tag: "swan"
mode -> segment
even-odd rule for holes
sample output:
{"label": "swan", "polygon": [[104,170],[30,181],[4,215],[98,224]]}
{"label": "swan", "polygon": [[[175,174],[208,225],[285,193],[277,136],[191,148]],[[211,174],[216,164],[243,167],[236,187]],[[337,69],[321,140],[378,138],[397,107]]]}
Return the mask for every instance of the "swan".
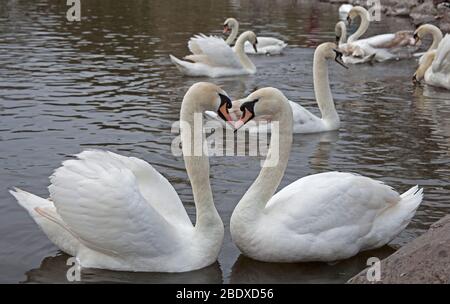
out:
{"label": "swan", "polygon": [[425,83],[432,86],[445,88],[450,90],[450,35],[446,34],[444,38],[440,42],[437,49],[429,51],[421,58],[419,66],[413,77],[413,82],[417,83],[424,79]]}
{"label": "swan", "polygon": [[[108,151],[90,150],[78,154],[76,159],[66,160],[50,177],[51,183],[49,187],[50,199],[45,199],[16,188],[10,192],[27,211],[54,244],[63,251],[77,258],[79,267],[127,271],[166,272],[182,272],[203,268],[215,262],[218,256],[224,236],[224,226],[214,205],[209,176],[209,158],[201,153],[191,154],[192,138],[202,138],[202,128],[189,128],[182,125],[181,138],[183,143],[191,143],[182,146],[186,168],[192,187],[197,213],[196,226],[192,225],[179,197],[170,183],[148,163],[138,158],[122,156]],[[180,115],[180,121],[192,127],[195,113],[213,109],[217,110],[224,119],[228,119],[227,108],[231,106],[229,97],[221,88],[209,83],[196,83],[188,90],[183,99]],[[195,130],[200,130],[200,135]]]}
{"label": "swan", "polygon": [[368,29],[370,22],[370,14],[366,9],[360,6],[355,6],[349,11],[347,19],[349,25],[358,16],[362,19],[359,27],[355,33],[348,37],[347,44],[348,49],[345,53],[345,55],[355,57],[366,57],[364,56],[375,54],[374,60],[378,62],[395,59],[409,58],[416,49],[413,37],[412,32],[408,31],[399,31],[395,33],[377,35],[369,38],[358,40]]}
{"label": "swan", "polygon": [[256,73],[256,67],[244,52],[244,43],[248,41],[252,44],[256,52],[258,41],[256,35],[250,31],[246,31],[240,35],[234,48],[229,47],[224,40],[218,37],[201,35],[198,35],[190,39],[188,46],[192,54],[183,58],[193,62],[181,60],[169,54],[171,60],[182,73],[191,76],[200,76],[219,77],[237,75],[253,74]]}
{"label": "swan", "polygon": [[[299,179],[274,194],[284,174],[290,153],[293,135],[293,124],[291,108],[287,99],[279,90],[272,88],[262,88],[250,94],[243,105],[244,112],[240,120],[234,125],[237,129],[254,117],[261,115],[270,115],[274,121],[279,122],[279,132],[272,134],[268,156],[257,178],[238,203],[231,216],[230,227],[232,239],[243,254],[254,259],[266,262],[301,262],[316,261],[329,262],[352,257],[359,252],[380,247],[388,243],[407,226],[423,198],[423,190],[415,186],[401,195],[388,186],[379,181],[356,174],[335,171],[311,175]],[[328,48],[328,56],[332,56],[332,49]]]}
{"label": "swan", "polygon": [[434,50],[436,50],[443,37],[441,30],[437,27],[433,25],[429,24],[423,24],[415,30],[413,37],[416,45],[427,35],[430,34],[432,37],[432,43],[426,52],[421,56],[419,60],[419,64],[422,64],[422,60],[425,60],[425,54]]}
{"label": "swan", "polygon": [[[275,38],[269,37],[258,37],[258,47],[257,52],[248,41],[245,43],[244,48],[245,53],[250,54],[259,54],[274,55],[281,54],[283,50],[287,45],[284,41]],[[226,41],[228,45],[232,46],[238,34],[239,30],[239,22],[234,18],[228,18],[224,23],[223,33],[230,33],[230,34]]]}
{"label": "swan", "polygon": [[[314,133],[338,130],[340,126],[340,119],[335,107],[329,82],[327,61],[332,59],[344,67],[347,68],[342,62],[342,53],[337,50],[336,44],[332,43],[325,43],[317,47],[314,54],[313,65],[313,70],[314,90],[317,104],[321,113],[321,118],[315,115],[297,103],[289,101],[293,118],[293,129],[294,133]],[[262,116],[255,119],[258,123],[248,127],[249,132],[265,132],[270,131],[270,123],[268,129],[266,117]],[[235,121],[240,117],[242,104],[246,99],[232,101],[233,106],[230,110],[230,116]],[[212,118],[218,117],[214,112],[206,112],[206,115]]]}
{"label": "swan", "polygon": [[345,64],[356,64],[370,62],[370,63],[374,60],[375,54],[364,55],[364,54],[358,46],[354,45],[349,45],[345,42],[347,42],[347,29],[346,25],[344,21],[340,21],[335,25],[336,43],[338,46],[339,50],[346,54],[362,54],[358,56],[360,57],[355,57],[351,55],[345,55],[341,58]]}

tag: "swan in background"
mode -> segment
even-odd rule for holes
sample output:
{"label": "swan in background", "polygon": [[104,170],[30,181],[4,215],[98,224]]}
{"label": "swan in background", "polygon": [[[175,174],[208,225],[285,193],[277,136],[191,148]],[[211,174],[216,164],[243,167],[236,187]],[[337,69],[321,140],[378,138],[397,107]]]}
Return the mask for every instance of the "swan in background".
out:
{"label": "swan in background", "polygon": [[421,58],[419,66],[413,77],[413,82],[419,82],[424,78],[425,83],[432,86],[445,88],[450,90],[450,35],[446,34],[444,38],[440,42],[437,49],[429,51]]}
{"label": "swan in background", "polygon": [[337,43],[339,50],[340,50],[347,54],[353,54],[355,51],[358,55],[360,53],[362,57],[356,57],[349,55],[344,55],[342,58],[344,63],[349,64],[354,64],[370,62],[374,61],[375,54],[370,54],[365,56],[358,46],[347,45],[347,29],[346,25],[344,21],[339,21],[335,26],[336,43]]}
{"label": "swan in background", "polygon": [[[340,119],[335,107],[329,82],[327,60],[333,60],[344,67],[347,68],[342,62],[342,53],[336,50],[337,45],[333,43],[323,43],[316,48],[313,61],[313,70],[314,90],[317,104],[321,113],[321,118],[315,115],[297,103],[289,101],[293,118],[293,129],[294,133],[316,133],[337,130],[340,126]],[[249,132],[262,132],[270,131],[270,123],[267,127],[267,117],[262,116],[255,119],[258,123],[248,127]],[[230,111],[230,115],[235,122],[242,114],[242,103],[246,100],[244,99],[233,101],[233,105]],[[218,116],[213,112],[206,112],[206,115],[213,118]]]}
{"label": "swan in background", "polygon": [[[357,174],[340,172],[331,172],[316,174],[304,177],[287,186],[274,195],[284,174],[288,162],[293,136],[293,124],[291,108],[287,99],[279,90],[272,88],[264,88],[254,92],[248,96],[242,106],[244,111],[241,119],[234,125],[238,128],[254,117],[265,115],[271,116],[273,121],[279,122],[279,131],[272,134],[268,156],[258,176],[239,202],[232,214],[230,224],[232,240],[245,255],[254,259],[266,262],[285,262],[334,261],[351,257],[359,252],[380,247],[388,243],[407,226],[423,198],[422,190],[415,186],[401,195],[383,183]],[[332,56],[332,49],[328,47],[328,56]]]}
{"label": "swan in background", "polygon": [[415,39],[415,43],[416,45],[428,34],[432,36],[432,43],[426,52],[421,56],[419,60],[419,64],[422,64],[422,60],[425,60],[425,54],[434,50],[436,50],[443,37],[441,30],[437,27],[433,25],[429,24],[424,24],[417,28],[414,33],[413,38]]}
{"label": "swan in background", "polygon": [[[138,158],[122,156],[108,151],[85,151],[77,155],[76,159],[64,161],[51,177],[50,198],[44,199],[30,193],[17,189],[11,192],[21,206],[25,208],[54,244],[63,251],[76,257],[81,267],[128,271],[181,272],[203,268],[215,262],[220,250],[224,234],[224,226],[214,205],[209,176],[209,161],[207,155],[193,156],[193,138],[201,138],[202,134],[201,128],[186,128],[182,124],[181,137],[183,144],[183,151],[186,168],[192,187],[197,213],[196,225],[193,226],[179,197],[170,183],[148,163]],[[221,88],[209,83],[196,83],[188,90],[182,102],[180,120],[193,126],[194,115],[197,111],[217,110],[224,119],[228,119],[227,108],[231,106],[229,97]],[[200,134],[194,134],[196,129],[200,129]]]}
{"label": "swan in background", "polygon": [[394,33],[377,35],[369,38],[359,40],[360,37],[366,33],[370,23],[370,14],[366,9],[360,6],[355,6],[349,11],[347,19],[349,25],[358,16],[360,17],[361,21],[360,25],[355,33],[348,37],[347,44],[347,49],[343,48],[345,55],[355,57],[366,57],[364,56],[375,54],[374,60],[380,62],[395,59],[409,58],[416,49],[412,32],[408,31],[401,31]]}
{"label": "swan in background", "polygon": [[256,73],[256,67],[244,52],[244,43],[248,41],[252,44],[256,52],[258,41],[256,35],[250,31],[246,31],[240,35],[233,49],[221,38],[212,36],[198,35],[190,39],[188,46],[192,54],[183,58],[192,62],[184,61],[177,58],[169,54],[171,60],[183,74],[191,76],[201,76],[218,77],[238,75],[252,74]]}
{"label": "swan in background", "polygon": [[[253,47],[248,41],[245,43],[244,48],[245,53],[250,54],[259,54],[274,55],[281,54],[283,50],[288,44],[279,39],[268,37],[258,37],[258,47],[257,52]],[[230,33],[229,37],[227,38],[226,43],[231,46],[233,45],[239,31],[239,25],[238,21],[234,18],[228,18],[224,23],[223,33]]]}
{"label": "swan in background", "polygon": [[353,7],[353,5],[349,4],[343,4],[339,7],[338,11],[339,15],[339,19],[342,20],[346,20],[347,17],[349,12]]}

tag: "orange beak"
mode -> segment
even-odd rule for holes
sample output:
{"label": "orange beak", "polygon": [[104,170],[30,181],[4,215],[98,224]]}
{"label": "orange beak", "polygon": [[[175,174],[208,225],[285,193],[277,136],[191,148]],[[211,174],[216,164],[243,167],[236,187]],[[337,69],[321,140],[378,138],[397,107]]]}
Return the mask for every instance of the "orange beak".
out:
{"label": "orange beak", "polygon": [[250,120],[252,119],[254,115],[249,111],[247,110],[246,109],[242,116],[238,121],[234,123],[235,132],[238,130]]}
{"label": "orange beak", "polygon": [[224,34],[230,32],[231,29],[227,26],[229,25],[224,25],[223,32]]}

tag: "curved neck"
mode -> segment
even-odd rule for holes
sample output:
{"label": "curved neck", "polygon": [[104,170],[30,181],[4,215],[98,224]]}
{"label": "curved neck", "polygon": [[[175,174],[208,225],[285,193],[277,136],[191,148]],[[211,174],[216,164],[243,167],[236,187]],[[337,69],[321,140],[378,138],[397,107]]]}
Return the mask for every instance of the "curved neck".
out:
{"label": "curved neck", "polygon": [[330,87],[329,80],[327,61],[320,48],[316,49],[314,56],[313,67],[314,90],[317,103],[321,112],[322,118],[326,125],[330,127],[335,127],[339,122],[339,117],[335,107]]}
{"label": "curved neck", "polygon": [[370,22],[370,16],[366,9],[358,9],[357,12],[361,20],[361,22],[359,26],[357,31],[348,38],[348,42],[350,43],[355,41],[359,39],[367,30],[369,26]]}
{"label": "curved neck", "polygon": [[427,24],[424,26],[426,32],[431,34],[433,40],[431,45],[428,51],[431,51],[436,49],[443,38],[443,35],[440,29],[433,25]]}
{"label": "curved neck", "polygon": [[341,21],[337,23],[335,29],[336,37],[339,37],[338,46],[340,46],[346,43],[347,37],[347,31],[346,26],[344,22]]}
{"label": "curved neck", "polygon": [[245,33],[241,34],[236,42],[234,49],[235,52],[244,68],[248,71],[252,73],[256,72],[256,68],[252,62],[246,54],[244,48],[245,42],[249,40],[248,38],[248,34],[244,32]]}
{"label": "curved neck", "polygon": [[418,81],[421,81],[425,76],[426,71],[430,68],[436,56],[436,50],[431,50],[424,54],[424,56],[422,61],[415,73],[415,76]]}
{"label": "curved neck", "polygon": [[274,194],[280,183],[287,165],[290,153],[292,142],[293,121],[291,108],[287,99],[284,97],[282,109],[278,112],[277,117],[273,117],[273,122],[278,122],[278,129],[272,122],[272,128],[270,145],[267,156],[262,169],[256,179],[239,202],[233,213],[232,220],[235,223],[243,223],[247,224],[256,222],[263,211],[267,203]]}
{"label": "curved neck", "polygon": [[209,175],[209,160],[201,148],[207,142],[203,130],[203,121],[202,116],[203,110],[200,106],[196,104],[194,99],[186,96],[182,103],[180,115],[182,149],[186,170],[191,184],[196,210],[196,223],[195,227],[196,233],[200,233],[206,237],[215,235],[213,230],[223,230],[223,224],[214,204]]}
{"label": "curved neck", "polygon": [[237,37],[239,30],[239,23],[236,22],[232,28],[231,32],[229,36],[226,41],[227,44],[231,46],[234,42]]}

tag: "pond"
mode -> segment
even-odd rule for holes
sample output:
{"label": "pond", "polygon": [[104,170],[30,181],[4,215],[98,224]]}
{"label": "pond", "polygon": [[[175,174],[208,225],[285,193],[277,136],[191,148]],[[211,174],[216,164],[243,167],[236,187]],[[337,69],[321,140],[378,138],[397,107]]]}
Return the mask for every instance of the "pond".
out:
{"label": "pond", "polygon": [[[313,91],[312,62],[314,48],[320,43],[334,40],[334,25],[338,20],[337,6],[316,1],[175,1],[130,1],[82,0],[82,22],[67,22],[65,1],[49,0],[26,1],[3,0],[0,6],[0,282],[66,282],[67,256],[59,251],[6,190],[15,186],[44,197],[48,196],[49,177],[61,162],[84,149],[101,148],[148,161],[171,182],[180,196],[191,218],[195,221],[195,210],[190,186],[182,158],[171,154],[171,142],[178,135],[171,133],[171,125],[178,120],[181,101],[186,90],[196,81],[210,81],[222,86],[231,97],[238,99],[261,87],[272,86],[279,88],[290,99],[319,114]],[[344,282],[364,268],[369,256],[384,257],[400,246],[421,234],[434,222],[450,211],[450,92],[425,86],[414,86],[411,81],[417,62],[412,59],[379,64],[353,66],[346,70],[330,62],[330,80],[337,110],[342,122],[339,132],[307,135],[295,134],[289,164],[280,188],[303,176],[333,170],[354,172],[383,181],[402,192],[417,184],[424,188],[425,199],[409,226],[387,246],[374,252],[368,252],[338,263],[274,264],[257,262],[243,256],[232,242],[229,232],[229,220],[234,207],[258,174],[260,167],[259,157],[211,157],[211,181],[216,204],[225,226],[225,241],[217,263],[202,270],[179,274],[133,273],[92,270],[84,270],[82,277],[85,282],[164,282],[193,283]],[[194,33],[221,34],[223,21],[232,16],[240,20],[242,30],[252,29],[259,35],[278,37],[290,44],[282,56],[259,56],[252,58],[258,70],[255,75],[214,79],[183,77],[169,61],[169,53],[181,58],[188,53],[187,41]],[[407,19],[383,17],[382,21],[371,25],[368,35],[414,28]]]}

